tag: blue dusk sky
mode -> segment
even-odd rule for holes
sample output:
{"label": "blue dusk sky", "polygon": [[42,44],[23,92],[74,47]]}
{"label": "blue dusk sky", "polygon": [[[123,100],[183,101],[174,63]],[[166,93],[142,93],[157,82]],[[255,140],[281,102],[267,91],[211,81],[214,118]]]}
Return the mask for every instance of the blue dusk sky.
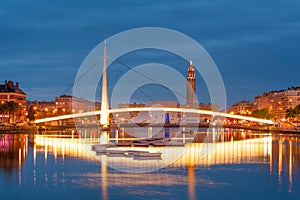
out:
{"label": "blue dusk sky", "polygon": [[[18,81],[22,90],[26,91],[28,100],[53,100],[55,96],[59,96],[74,80],[81,63],[90,51],[104,39],[104,35],[109,37],[125,30],[142,27],[162,27],[172,29],[183,33],[194,39],[202,45],[214,60],[222,75],[226,90],[228,105],[240,100],[252,100],[255,96],[267,91],[283,89],[300,85],[300,0],[210,0],[204,1],[162,0],[158,1],[126,0],[113,1],[87,0],[2,0],[0,4],[0,64],[1,70],[0,77],[1,85],[6,80]],[[167,63],[171,66],[182,66],[180,73],[186,75],[188,63],[164,52],[157,52],[143,51],[135,61],[135,56],[120,59],[129,66],[133,67],[138,63],[156,62]],[[156,86],[142,88],[149,94],[164,99],[174,98],[165,89]],[[200,101],[206,103],[210,101],[203,81],[197,73],[197,93]],[[118,73],[111,72],[109,76],[109,89],[119,77]],[[147,101],[138,91],[134,100]]]}

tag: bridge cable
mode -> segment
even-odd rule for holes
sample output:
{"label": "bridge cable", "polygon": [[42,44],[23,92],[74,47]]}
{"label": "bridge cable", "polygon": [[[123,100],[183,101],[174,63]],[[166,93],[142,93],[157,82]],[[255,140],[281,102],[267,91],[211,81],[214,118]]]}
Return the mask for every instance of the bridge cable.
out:
{"label": "bridge cable", "polygon": [[67,87],[66,87],[60,95],[60,96],[67,93],[67,91],[71,90],[73,87],[75,83],[75,81],[79,81],[80,80],[89,72],[103,60],[103,55],[102,57],[93,64],[92,64],[90,68],[89,67],[87,71],[86,71],[79,77]]}
{"label": "bridge cable", "polygon": [[[138,86],[133,80],[128,77],[127,78],[130,82],[133,86],[134,85],[137,89],[138,90],[147,98],[152,102],[154,102],[154,100],[145,92],[139,87]],[[115,63],[111,63],[116,66],[115,68],[121,73],[119,74],[123,74],[123,72],[119,69]]]}
{"label": "bridge cable", "polygon": [[[122,66],[130,70],[132,70],[136,73],[153,82],[159,85],[168,90],[170,90],[175,93],[184,98],[186,98],[186,96],[181,94],[181,93],[167,87],[163,85],[159,82],[146,75],[141,72],[140,72],[132,67],[129,66],[122,62],[117,59],[115,61],[118,63]],[[97,60],[94,64],[92,64],[90,68],[86,71],[71,84],[65,89],[63,91],[61,94],[62,95],[66,93],[68,91],[74,86],[75,82],[80,80],[89,72],[103,60],[103,55],[101,58]],[[151,97],[144,92],[141,88],[137,87],[137,86],[131,79],[127,79],[135,86],[136,86],[141,93],[152,102],[154,101]],[[122,73],[118,67],[116,67],[117,70],[121,73]],[[110,58],[109,56],[106,57]]]}
{"label": "bridge cable", "polygon": [[117,59],[118,60],[114,60],[117,62],[128,69],[132,70],[145,78],[152,81],[157,84],[162,86],[164,88],[170,90],[175,93],[184,98],[186,98],[186,96],[181,94],[181,93],[176,91],[176,90],[171,89],[161,84],[161,83],[142,73],[137,70],[134,69],[134,68],[127,65]]}

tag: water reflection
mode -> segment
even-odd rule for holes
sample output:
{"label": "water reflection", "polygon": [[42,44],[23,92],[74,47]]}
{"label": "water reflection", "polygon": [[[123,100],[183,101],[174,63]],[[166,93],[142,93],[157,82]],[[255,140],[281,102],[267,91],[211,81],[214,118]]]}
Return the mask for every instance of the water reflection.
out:
{"label": "water reflection", "polygon": [[106,157],[104,156],[102,156],[101,165],[101,173],[102,177],[101,181],[102,197],[103,200],[107,200],[108,198],[107,190],[108,190],[107,173],[108,173],[107,170],[108,167],[107,166]]}
{"label": "water reflection", "polygon": [[4,134],[0,136],[0,167],[4,169],[4,171],[9,172],[15,171],[19,169],[25,162],[26,156],[26,150],[27,144],[26,146],[27,140],[27,135],[16,135],[12,134],[12,135],[8,134]]}
{"label": "water reflection", "polygon": [[190,200],[195,200],[196,198],[195,187],[196,183],[194,182],[196,182],[195,177],[195,166],[188,166],[187,169],[187,178],[188,192],[188,196]]}
{"label": "water reflection", "polygon": [[[123,158],[111,158],[104,155],[100,156],[101,165],[96,161],[94,156],[88,153],[78,137],[79,133],[74,132],[66,132],[44,133],[39,135],[17,134],[0,134],[0,175],[7,179],[17,178],[17,185],[24,186],[31,182],[33,187],[38,187],[42,184],[45,188],[52,187],[66,188],[67,185],[76,183],[79,188],[87,188],[101,191],[101,199],[115,199],[111,192],[112,188],[124,188],[132,195],[138,197],[146,193],[150,195],[164,195],[169,198],[172,193],[154,187],[163,187],[186,188],[185,196],[192,200],[200,198],[199,187],[220,187],[226,187],[222,184],[231,183],[227,181],[218,180],[207,174],[217,166],[221,166],[219,170],[227,167],[247,165],[267,167],[268,176],[275,182],[277,191],[293,193],[299,184],[300,162],[299,136],[291,135],[264,135],[242,130],[226,130],[217,136],[213,151],[203,157],[199,158],[204,139],[200,132],[195,138],[196,143],[190,145],[188,152],[166,168],[156,172],[150,173],[133,174],[116,171],[109,168],[109,162],[119,163]],[[125,142],[126,134],[123,130],[116,133],[102,133],[97,130],[82,130],[89,142]],[[82,162],[91,162],[100,168],[93,173],[88,169],[78,167],[78,171],[63,167],[77,165]],[[169,137],[174,137],[173,130],[169,129],[167,133]],[[190,137],[189,133],[185,131],[185,139]],[[26,168],[30,170],[25,174]],[[129,162],[127,158],[125,164]],[[204,171],[208,173],[202,175]]]}
{"label": "water reflection", "polygon": [[[101,161],[103,154],[107,156],[107,162],[109,166],[115,169],[128,172],[145,172],[154,171],[170,165],[178,167],[193,166],[205,166],[225,164],[229,164],[254,163],[254,162],[261,163],[260,159],[269,159],[272,147],[272,137],[264,135],[254,134],[250,131],[248,135],[244,130],[232,131],[233,130],[218,131],[213,128],[208,136],[207,131],[201,130],[192,132],[186,129],[185,132],[178,133],[178,129],[171,129],[168,128],[159,132],[156,131],[156,137],[159,138],[167,134],[175,143],[166,144],[166,146],[158,147],[163,143],[157,143],[160,145],[148,146],[143,143],[134,144],[134,148],[130,142],[136,139],[129,137],[128,131],[122,130],[120,135],[124,136],[119,138],[119,132],[112,133],[101,132],[97,134],[93,133],[90,135],[83,131],[83,136],[82,140],[88,150]],[[150,154],[161,153],[161,157],[150,157],[150,155],[143,159],[130,156],[131,151],[149,152]],[[101,145],[98,150],[94,150],[90,144],[98,144],[100,139],[100,144],[118,144],[116,148],[112,148],[108,149]],[[144,132],[149,131],[149,128]]]}
{"label": "water reflection", "polygon": [[[282,191],[284,187],[284,182],[288,181],[288,191],[291,192],[293,191],[293,176],[295,175],[299,175],[300,169],[300,162],[299,155],[300,157],[299,141],[299,137],[293,136],[280,135],[278,136],[273,136],[272,150],[272,154],[270,162],[270,172],[273,173],[271,172],[277,173],[279,189],[279,191]],[[287,174],[287,179],[286,177]]]}

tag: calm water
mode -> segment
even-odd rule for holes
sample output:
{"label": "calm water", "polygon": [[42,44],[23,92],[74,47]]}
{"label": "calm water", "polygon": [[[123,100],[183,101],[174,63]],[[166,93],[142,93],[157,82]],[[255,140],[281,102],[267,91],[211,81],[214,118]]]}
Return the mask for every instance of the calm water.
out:
{"label": "calm water", "polygon": [[[125,159],[126,164],[134,161],[124,158],[107,158],[106,164],[99,163],[99,158],[92,156],[85,149],[76,132],[42,132],[36,135],[20,134],[0,134],[0,181],[1,199],[102,199],[106,200],[115,199],[241,199],[300,199],[300,135],[262,135],[243,130],[235,131],[227,130],[218,136],[213,149],[207,154],[197,157],[202,147],[200,143],[194,143],[182,157],[173,161],[170,165],[156,171],[148,173],[127,173],[115,169],[109,163],[119,162]],[[78,134],[88,136],[92,140],[99,136],[97,131],[90,131],[84,130]],[[166,155],[161,161],[146,161],[149,165],[163,163],[166,158]],[[201,142],[201,136],[197,136],[195,141]],[[171,130],[168,134],[173,135]],[[145,161],[135,161],[141,163]]]}

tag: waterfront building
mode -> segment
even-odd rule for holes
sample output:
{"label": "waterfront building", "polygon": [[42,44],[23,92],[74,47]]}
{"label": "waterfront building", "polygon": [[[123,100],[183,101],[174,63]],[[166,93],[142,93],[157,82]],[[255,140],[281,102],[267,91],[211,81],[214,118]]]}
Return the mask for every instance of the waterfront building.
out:
{"label": "waterfront building", "polygon": [[300,87],[291,87],[286,90],[272,91],[265,93],[255,97],[253,101],[253,110],[262,109],[267,108],[270,114],[272,114],[274,118],[280,120],[285,119],[286,110],[290,108],[294,108],[296,106],[300,104]]}
{"label": "waterfront building", "polygon": [[[79,98],[68,95],[61,95],[60,97],[56,97],[54,101],[28,101],[27,104],[27,108],[29,115],[28,117],[32,119],[30,120],[36,119],[54,116],[59,115],[75,113],[87,112],[89,111],[100,110],[101,105],[100,102],[94,102]],[[85,120],[89,120],[91,118],[85,118]],[[78,118],[78,120],[83,120],[80,118]],[[74,120],[70,120],[68,121],[72,121]]]}
{"label": "waterfront building", "polygon": [[199,105],[199,109],[202,110],[217,111],[221,110],[219,109],[219,105],[218,104],[214,104],[208,103],[209,104],[201,103]]}
{"label": "waterfront building", "polygon": [[54,101],[39,101],[35,100],[37,101],[27,101],[27,110],[33,109],[37,111],[40,111],[51,112],[55,111],[56,105]]}
{"label": "waterfront building", "polygon": [[[184,125],[191,124],[198,124],[200,120],[200,116],[199,114],[191,113],[179,113],[180,115],[180,124]],[[199,108],[198,104],[180,104],[179,106],[180,108],[193,109],[199,109]]]}
{"label": "waterfront building", "polygon": [[4,84],[0,86],[0,100],[1,104],[5,104],[7,102],[15,102],[18,106],[17,110],[15,111],[11,117],[6,114],[2,114],[1,117],[1,121],[5,121],[11,123],[20,122],[24,122],[26,119],[26,112],[27,114],[26,107],[26,94],[19,88],[19,84],[20,83],[16,82],[15,85],[13,81],[8,81],[6,80]]}
{"label": "waterfront building", "polygon": [[40,101],[34,100],[36,101],[27,101],[27,106],[28,116],[27,116],[30,121],[34,120],[35,119],[44,118],[53,116],[57,113],[55,101]]}
{"label": "waterfront building", "polygon": [[[152,111],[148,113],[151,123],[163,123],[178,124],[179,122],[179,116],[178,112],[166,112]],[[175,101],[164,101],[160,100],[162,101],[152,101],[147,103],[146,106],[147,107],[156,107],[160,108],[160,107],[164,108],[165,107],[172,108],[176,108],[178,107],[178,103]]]}
{"label": "waterfront building", "polygon": [[[69,113],[71,112],[72,114],[72,109],[74,114],[75,110],[73,108],[72,102],[74,98],[72,97],[74,96],[68,95],[62,95],[59,97],[55,97],[56,110],[57,109],[65,109],[63,110]],[[79,109],[83,110],[83,107],[78,107]],[[83,104],[83,100],[82,98],[82,102]]]}
{"label": "waterfront building", "polygon": [[[134,111],[136,112],[126,112],[118,113],[114,114],[114,118],[120,121],[121,122],[129,122],[133,119],[141,112],[137,111]],[[138,104],[134,102],[133,104],[128,103],[124,104],[118,104],[118,108],[140,108],[145,107],[145,104],[141,103]]]}
{"label": "waterfront building", "polygon": [[272,105],[270,111],[271,114],[273,114],[275,119],[283,119],[285,118],[286,110],[290,108],[294,108],[296,106],[300,104],[300,87],[292,87],[287,90],[283,90],[278,92],[276,92],[272,95],[271,100]]}
{"label": "waterfront building", "polygon": [[[196,124],[204,122],[210,121],[212,120],[212,116],[210,115],[201,114],[187,113],[179,113],[179,115],[181,118],[181,124]],[[195,109],[202,110],[215,111],[219,111],[219,105],[217,104],[205,103],[201,103],[199,104],[179,104],[178,107],[179,108]]]}
{"label": "waterfront building", "polygon": [[272,108],[272,104],[271,100],[273,95],[279,91],[272,91],[270,92],[264,93],[255,97],[253,101],[253,110],[258,110],[265,109],[265,108],[269,110],[269,112],[270,112]]}
{"label": "waterfront building", "polygon": [[[60,115],[75,113],[79,113],[91,111],[100,110],[101,104],[100,102],[94,102],[90,101],[80,98],[74,97],[70,95],[61,95],[60,97],[56,97],[54,101],[28,101],[28,106],[29,114],[28,116],[31,120]],[[81,118],[76,118],[76,120],[70,119],[64,120],[60,122],[56,121],[50,122],[49,124],[54,126],[61,125],[74,125],[75,121],[81,124],[97,123],[97,117],[85,117]]]}
{"label": "waterfront building", "polygon": [[[145,123],[160,124],[165,123],[167,117],[168,123],[174,124],[177,124],[179,121],[179,117],[178,112],[169,112],[169,113],[157,111],[145,112],[140,112],[139,111],[135,112],[119,113],[115,115],[120,121],[121,122],[141,123]],[[137,103],[131,104],[120,104],[119,103],[118,108],[132,108],[153,107],[160,107],[177,108],[178,106],[177,102],[175,101],[164,101],[160,100],[162,101],[152,101],[148,102],[145,104],[135,104]]]}
{"label": "waterfront building", "polygon": [[80,98],[75,97],[68,95],[61,95],[60,97],[56,97],[55,100],[55,106],[57,110],[62,110],[63,112],[70,113],[78,113],[85,112],[89,111],[100,110],[101,104],[100,102],[94,102],[90,101]]}
{"label": "waterfront building", "polygon": [[232,114],[249,115],[251,115],[253,108],[252,103],[251,105],[250,101],[242,101],[238,102],[234,104],[230,107],[229,112]]}
{"label": "waterfront building", "polygon": [[[150,123],[157,124],[164,123],[177,124],[181,123],[186,124],[192,124],[199,123],[199,121],[204,121],[204,119],[209,119],[212,117],[209,115],[190,114],[185,113],[185,114],[178,112],[157,112],[159,111],[148,112],[132,111],[130,112],[115,113],[113,118],[121,123]],[[138,103],[128,104],[118,104],[118,108],[133,108],[154,107],[158,107],[179,108],[190,108],[204,110],[219,111],[219,105],[215,104],[206,104],[202,103],[198,104],[179,104],[175,101],[164,101],[152,101],[145,104],[141,103],[137,104]]]}
{"label": "waterfront building", "polygon": [[195,72],[193,66],[192,61],[190,61],[190,65],[188,69],[187,80],[187,98],[186,96],[187,100],[186,103],[189,104],[196,104],[196,81]]}

